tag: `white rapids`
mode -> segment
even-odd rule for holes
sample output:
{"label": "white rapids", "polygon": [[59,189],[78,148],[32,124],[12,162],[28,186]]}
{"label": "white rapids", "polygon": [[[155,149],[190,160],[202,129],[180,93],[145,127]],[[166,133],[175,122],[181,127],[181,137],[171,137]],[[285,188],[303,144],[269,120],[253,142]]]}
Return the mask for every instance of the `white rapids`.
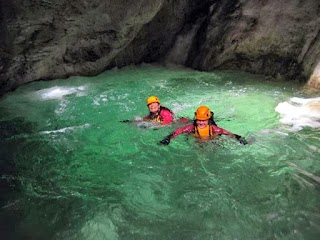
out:
{"label": "white rapids", "polygon": [[291,127],[293,130],[298,131],[302,129],[303,127],[320,128],[320,97],[307,99],[294,97],[288,101],[279,103],[275,109],[280,115],[280,122]]}

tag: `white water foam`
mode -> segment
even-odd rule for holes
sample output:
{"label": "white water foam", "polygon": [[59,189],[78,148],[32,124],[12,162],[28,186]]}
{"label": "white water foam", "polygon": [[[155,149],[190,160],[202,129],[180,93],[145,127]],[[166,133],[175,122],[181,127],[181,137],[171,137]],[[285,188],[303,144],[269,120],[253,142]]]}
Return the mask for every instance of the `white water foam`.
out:
{"label": "white water foam", "polygon": [[296,131],[303,129],[303,127],[320,128],[320,97],[307,99],[294,97],[288,101],[279,103],[275,109],[276,112],[280,113],[280,122],[291,127],[291,130]]}
{"label": "white water foam", "polygon": [[39,133],[44,134],[48,134],[63,133],[70,131],[75,131],[73,130],[87,128],[91,126],[90,124],[86,123],[86,124],[78,126],[68,127],[63,128],[56,130],[46,131],[42,131]]}
{"label": "white water foam", "polygon": [[76,96],[84,96],[85,94],[85,88],[84,86],[74,87],[56,87],[58,86],[50,88],[49,88],[37,91],[37,93],[41,98],[45,100],[52,99],[62,99],[63,97],[64,96],[72,94],[76,94]]}

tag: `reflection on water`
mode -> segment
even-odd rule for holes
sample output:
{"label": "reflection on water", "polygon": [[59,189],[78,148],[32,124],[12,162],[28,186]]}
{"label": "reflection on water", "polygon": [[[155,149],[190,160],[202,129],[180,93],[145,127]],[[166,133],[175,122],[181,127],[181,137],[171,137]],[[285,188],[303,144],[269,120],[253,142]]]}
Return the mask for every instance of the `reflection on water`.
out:
{"label": "reflection on water", "polygon": [[[320,171],[319,128],[283,120],[291,108],[285,106],[279,112],[279,106],[289,103],[292,108],[305,106],[307,99],[319,99],[306,93],[295,83],[274,82],[258,76],[235,72],[220,72],[206,73],[179,68],[165,68],[147,65],[108,71],[96,77],[74,77],[67,80],[58,80],[47,82],[35,82],[22,87],[0,99],[1,169],[1,233],[4,239],[259,239],[315,239],[320,233],[319,195]],[[123,120],[139,120],[148,113],[144,101],[148,95],[159,95],[163,105],[173,110],[177,117],[193,117],[194,110],[200,105],[207,105],[214,111],[218,125],[247,138],[249,144],[244,146],[225,136],[210,142],[200,143],[189,136],[180,135],[166,147],[158,144],[161,139],[182,123],[159,127],[142,122],[119,122]],[[295,110],[296,116],[310,117],[305,110]]]}

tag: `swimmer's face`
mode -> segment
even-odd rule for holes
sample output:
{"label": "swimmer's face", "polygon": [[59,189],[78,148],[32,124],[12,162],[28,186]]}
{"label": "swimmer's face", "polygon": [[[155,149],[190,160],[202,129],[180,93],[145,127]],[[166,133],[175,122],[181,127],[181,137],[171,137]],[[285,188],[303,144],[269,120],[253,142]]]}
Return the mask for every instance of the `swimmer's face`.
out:
{"label": "swimmer's face", "polygon": [[198,127],[202,129],[203,128],[204,128],[209,124],[209,120],[196,120],[196,123]]}
{"label": "swimmer's face", "polygon": [[160,104],[156,102],[149,104],[148,107],[150,112],[155,114],[156,113],[157,113],[160,108]]}

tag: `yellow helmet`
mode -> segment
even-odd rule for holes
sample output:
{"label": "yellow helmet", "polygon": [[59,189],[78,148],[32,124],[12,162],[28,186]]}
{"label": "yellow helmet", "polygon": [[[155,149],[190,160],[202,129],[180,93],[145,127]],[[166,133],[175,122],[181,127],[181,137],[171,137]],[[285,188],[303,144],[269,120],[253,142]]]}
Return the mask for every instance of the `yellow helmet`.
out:
{"label": "yellow helmet", "polygon": [[206,120],[210,119],[212,115],[210,109],[206,106],[202,106],[198,107],[198,108],[195,113],[195,118],[198,120]]}
{"label": "yellow helmet", "polygon": [[156,102],[160,104],[160,99],[158,97],[154,96],[151,96],[147,98],[147,105],[148,105],[152,103]]}

